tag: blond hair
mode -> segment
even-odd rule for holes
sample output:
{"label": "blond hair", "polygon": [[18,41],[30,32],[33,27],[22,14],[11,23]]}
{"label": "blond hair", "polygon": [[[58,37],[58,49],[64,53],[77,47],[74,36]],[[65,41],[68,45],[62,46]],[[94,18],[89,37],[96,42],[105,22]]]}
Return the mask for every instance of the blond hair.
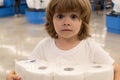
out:
{"label": "blond hair", "polygon": [[81,40],[86,38],[90,36],[89,30],[89,26],[91,13],[91,6],[89,0],[51,0],[47,8],[46,9],[46,25],[45,23],[46,27],[46,30],[51,37],[53,38],[57,38],[59,37],[55,35],[57,34],[54,28],[53,21],[53,17],[56,12],[58,13],[67,12],[71,12],[75,10],[77,10],[80,14],[80,18],[82,21],[81,29],[80,30],[78,34],[78,39]]}

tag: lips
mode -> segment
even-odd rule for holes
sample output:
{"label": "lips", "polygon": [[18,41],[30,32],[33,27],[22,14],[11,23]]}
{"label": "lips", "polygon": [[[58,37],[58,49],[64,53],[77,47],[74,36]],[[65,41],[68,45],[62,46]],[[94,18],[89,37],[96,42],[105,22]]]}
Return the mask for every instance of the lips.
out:
{"label": "lips", "polygon": [[69,29],[68,29],[64,29],[61,31],[73,31]]}

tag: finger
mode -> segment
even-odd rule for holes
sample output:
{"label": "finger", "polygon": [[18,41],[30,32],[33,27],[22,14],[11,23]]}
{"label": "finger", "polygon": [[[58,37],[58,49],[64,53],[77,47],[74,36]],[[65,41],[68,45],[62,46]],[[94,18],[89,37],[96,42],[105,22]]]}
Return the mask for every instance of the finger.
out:
{"label": "finger", "polygon": [[11,71],[8,75],[7,79],[5,80],[21,80],[21,77],[17,75],[15,71]]}
{"label": "finger", "polygon": [[16,74],[15,70],[14,70],[10,72],[12,74]]}
{"label": "finger", "polygon": [[21,80],[21,77],[17,75],[11,75],[13,76],[13,80]]}
{"label": "finger", "polygon": [[15,73],[15,77],[14,75],[15,79],[20,80],[21,80],[21,77]]}

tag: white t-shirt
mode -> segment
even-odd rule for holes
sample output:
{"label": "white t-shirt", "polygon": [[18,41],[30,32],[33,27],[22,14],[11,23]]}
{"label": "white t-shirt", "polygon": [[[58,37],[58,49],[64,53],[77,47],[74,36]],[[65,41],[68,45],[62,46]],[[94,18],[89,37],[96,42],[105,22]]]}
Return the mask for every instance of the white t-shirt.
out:
{"label": "white t-shirt", "polygon": [[84,64],[89,64],[93,63],[100,64],[110,64],[110,65],[114,63],[114,60],[110,57],[108,53],[101,48],[98,44],[94,42],[95,41],[89,38],[86,39],[81,41],[77,46],[69,50],[62,50],[58,48],[55,44],[55,40],[53,38],[49,37],[47,38],[46,38],[39,42],[39,43],[35,49],[33,51],[33,55],[32,53],[31,57],[37,59],[45,60],[52,63],[61,64],[73,64],[77,65]]}

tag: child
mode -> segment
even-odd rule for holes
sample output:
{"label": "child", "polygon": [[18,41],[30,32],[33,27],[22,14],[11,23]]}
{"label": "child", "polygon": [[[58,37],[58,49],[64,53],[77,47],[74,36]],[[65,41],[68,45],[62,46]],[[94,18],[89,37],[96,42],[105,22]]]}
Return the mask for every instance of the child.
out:
{"label": "child", "polygon": [[[91,9],[90,5],[89,0],[51,0],[46,10],[46,21],[47,19],[46,25],[46,29],[48,33],[51,37],[49,37],[41,41],[40,42],[36,48],[35,48],[31,57],[34,58],[38,59],[45,60],[52,63],[61,64],[63,63],[69,65],[73,65],[88,64],[92,63],[103,64],[109,64],[114,66],[115,68],[115,79],[113,80],[120,80],[120,76],[119,65],[115,63],[115,61],[111,58],[107,52],[106,52],[100,47],[92,40],[90,39],[89,26],[91,13]],[[20,80],[20,78],[16,75],[13,74],[13,72],[8,75],[7,80],[15,79],[16,80]]]}
{"label": "child", "polygon": [[[15,0],[14,7],[15,16],[20,16],[21,10],[20,11],[20,6],[21,0]],[[18,11],[17,12],[17,10],[18,10]]]}

